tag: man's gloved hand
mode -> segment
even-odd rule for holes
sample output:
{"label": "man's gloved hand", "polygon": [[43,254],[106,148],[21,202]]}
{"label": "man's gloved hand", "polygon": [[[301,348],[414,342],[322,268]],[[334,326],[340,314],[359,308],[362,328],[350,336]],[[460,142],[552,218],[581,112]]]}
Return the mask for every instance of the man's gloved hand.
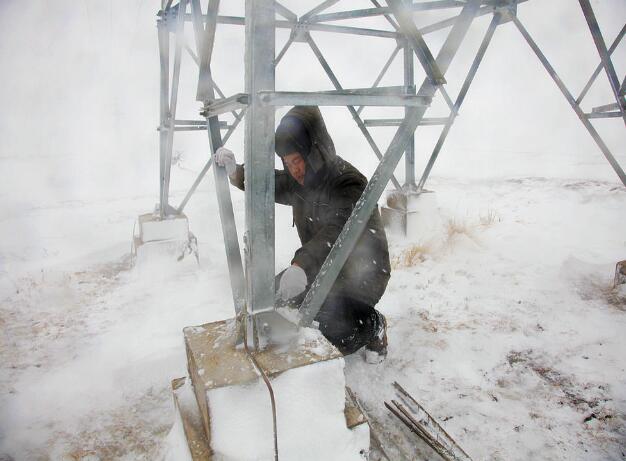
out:
{"label": "man's gloved hand", "polygon": [[235,157],[233,152],[226,148],[221,147],[216,150],[214,156],[214,160],[217,165],[225,168],[227,173],[229,177],[235,173],[236,169],[236,162]]}
{"label": "man's gloved hand", "polygon": [[280,279],[277,295],[280,299],[287,300],[296,296],[305,290],[307,283],[307,277],[305,271],[297,265],[293,264],[287,269],[283,273]]}

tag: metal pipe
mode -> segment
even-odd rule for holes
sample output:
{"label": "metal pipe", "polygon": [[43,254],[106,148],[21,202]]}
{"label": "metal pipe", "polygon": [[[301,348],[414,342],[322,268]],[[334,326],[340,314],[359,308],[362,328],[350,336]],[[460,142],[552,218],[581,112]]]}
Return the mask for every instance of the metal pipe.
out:
{"label": "metal pipe", "polygon": [[[406,143],[417,127],[426,110],[426,107],[411,107],[407,111],[404,123],[399,127],[384,156],[354,207],[352,212],[345,225],[330,251],[299,309],[301,315],[300,326],[308,326],[314,320],[339,273],[357,242],[369,219],[385,187],[406,147]],[[441,70],[445,74],[468,29],[480,6],[480,0],[468,0],[460,14],[456,24],[452,28],[437,57],[437,64]],[[425,79],[418,94],[434,96],[437,87]]]}
{"label": "metal pipe", "polygon": [[556,72],[530,35],[518,18],[514,16],[512,19],[514,23],[542,64],[568,102],[592,137],[622,182],[626,187],[626,175],[621,167],[587,117],[575,100]]}
{"label": "metal pipe", "polygon": [[417,186],[417,191],[422,191],[436,160],[443,146],[460,108],[465,98],[490,43],[501,18],[500,13],[496,13],[493,17],[483,39],[464,82],[447,122],[444,127],[430,157]]}

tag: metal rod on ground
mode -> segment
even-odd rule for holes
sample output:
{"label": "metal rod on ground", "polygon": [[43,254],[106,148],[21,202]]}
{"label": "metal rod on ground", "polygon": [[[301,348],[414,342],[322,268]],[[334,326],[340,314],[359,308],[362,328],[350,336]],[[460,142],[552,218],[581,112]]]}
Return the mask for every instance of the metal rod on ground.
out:
{"label": "metal rod on ground", "polygon": [[554,69],[525,28],[516,16],[513,16],[512,20],[522,35],[525,39],[557,86],[592,137],[620,179],[622,184],[626,186],[626,174],[623,170],[591,123],[587,118],[584,113],[571,94],[559,77]]}
{"label": "metal rod on ground", "polygon": [[416,406],[418,410],[424,413],[428,419],[430,425],[434,426],[439,431],[447,438],[449,443],[450,443],[464,455],[468,458],[470,458],[468,454],[460,447],[448,433],[415,399],[412,395],[407,392],[398,382],[394,382],[393,385],[396,390],[404,401],[410,406],[412,404]]}
{"label": "metal rod on ground", "polygon": [[[310,34],[306,34],[307,41],[329,78],[337,90],[341,90],[343,89],[341,85],[316,44],[313,40]],[[379,160],[382,160],[382,154],[360,117],[357,113],[353,106],[346,106],[351,115],[372,149]],[[391,180],[397,190],[401,188],[400,184],[392,173]]]}
{"label": "metal rod on ground", "polygon": [[452,126],[480,65],[497,27],[500,22],[501,17],[500,13],[495,13],[470,68],[456,101],[453,106],[450,115],[434,148],[430,158],[423,172],[417,187],[417,191],[422,191]]}
{"label": "metal rod on ground", "polygon": [[[316,278],[309,289],[299,310],[301,315],[300,326],[308,326],[314,320],[332,286],[365,227],[382,193],[405,149],[408,140],[415,130],[426,111],[426,107],[409,108],[403,124],[399,127],[384,156],[354,208],[352,213],[326,258]],[[437,57],[437,64],[444,75],[447,70],[480,6],[480,0],[469,0],[463,8],[456,23],[452,28]],[[437,87],[425,79],[418,93],[431,97],[435,94]]]}

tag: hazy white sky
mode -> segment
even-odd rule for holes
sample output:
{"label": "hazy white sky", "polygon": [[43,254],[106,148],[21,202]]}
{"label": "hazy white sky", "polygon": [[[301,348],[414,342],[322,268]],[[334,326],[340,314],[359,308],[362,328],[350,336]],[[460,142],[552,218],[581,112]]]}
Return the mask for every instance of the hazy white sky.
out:
{"label": "hazy white sky", "polygon": [[[158,59],[155,21],[159,0],[123,1],[119,0],[31,1],[4,0],[0,4],[0,57],[3,69],[0,97],[4,103],[0,116],[0,160],[3,172],[10,172],[0,188],[0,194],[11,208],[47,201],[141,194],[157,194]],[[512,23],[499,27],[433,174],[459,177],[544,176],[585,177],[617,181],[616,176]],[[574,0],[531,0],[519,7],[519,15],[571,90],[577,95],[599,60],[578,3]],[[396,44],[392,40],[320,33],[312,34],[345,88],[369,86]],[[243,90],[243,27],[223,25],[218,30],[213,66],[215,79],[227,95]],[[295,43],[277,69],[277,88],[295,90],[332,89],[331,85],[306,44]],[[370,175],[377,161],[344,107],[322,109],[340,153]],[[489,16],[477,20],[447,76],[449,92],[455,97],[489,21]],[[607,42],[612,41],[626,20],[626,3],[622,0],[592,1]],[[199,169],[207,157],[207,141],[202,132],[176,134],[175,149],[189,168]],[[197,118],[199,107],[195,100],[196,69],[190,58],[184,57],[179,117]],[[624,126],[617,118],[594,122],[621,163],[626,166]],[[438,135],[440,127],[422,127],[417,136],[418,176]],[[603,73],[583,104],[586,109],[613,100]],[[402,84],[401,56],[397,57],[382,85]],[[221,14],[242,14],[244,0],[222,1]],[[371,128],[383,151],[393,134],[393,128]],[[623,76],[626,66],[625,43],[613,55],[619,76]],[[367,0],[341,1],[329,11],[372,6]],[[283,3],[300,15],[318,3],[291,0]],[[363,117],[399,116],[398,109],[367,109]],[[342,23],[374,27],[389,27],[381,17]],[[436,54],[446,31],[425,36],[428,43]],[[242,161],[242,129],[228,143]],[[417,19],[420,26],[447,16],[438,11]],[[444,116],[441,101],[436,101],[427,116]],[[277,33],[277,49],[281,48],[289,33],[283,30]],[[174,177],[172,188],[183,189],[189,184],[177,184]],[[424,76],[416,63],[418,85]],[[402,161],[396,175],[403,177]]]}

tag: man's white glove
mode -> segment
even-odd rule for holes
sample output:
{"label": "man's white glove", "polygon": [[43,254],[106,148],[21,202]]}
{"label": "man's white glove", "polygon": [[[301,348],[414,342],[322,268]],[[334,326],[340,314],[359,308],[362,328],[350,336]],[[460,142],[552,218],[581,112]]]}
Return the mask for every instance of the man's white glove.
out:
{"label": "man's white glove", "polygon": [[279,288],[277,294],[280,299],[287,300],[296,296],[305,290],[307,282],[307,277],[305,271],[301,268],[294,264],[284,271],[280,279]]}
{"label": "man's white glove", "polygon": [[225,168],[228,176],[232,176],[235,172],[237,167],[234,153],[228,149],[223,147],[219,147],[216,151],[214,155],[214,160],[217,165]]}

